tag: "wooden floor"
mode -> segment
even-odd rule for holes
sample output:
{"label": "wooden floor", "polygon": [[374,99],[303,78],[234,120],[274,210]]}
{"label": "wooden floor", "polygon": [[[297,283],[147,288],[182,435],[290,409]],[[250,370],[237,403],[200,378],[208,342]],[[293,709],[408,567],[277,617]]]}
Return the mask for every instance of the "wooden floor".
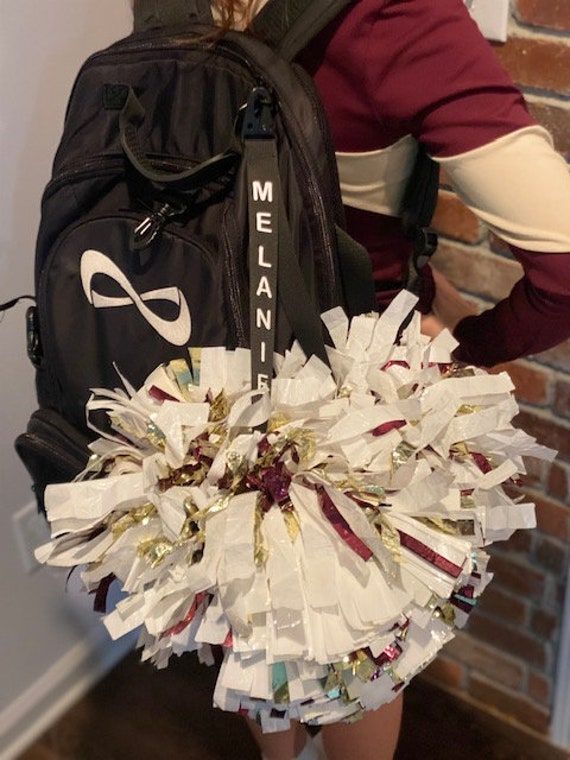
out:
{"label": "wooden floor", "polygon": [[[172,658],[168,668],[158,672],[149,663],[140,663],[139,653],[133,652],[22,756],[20,760],[258,760],[259,753],[241,718],[211,708],[211,698],[215,677],[212,669],[199,665],[193,655]],[[456,700],[423,680],[417,679],[406,689],[404,719],[401,741],[396,760],[568,760],[568,754],[553,749]]]}

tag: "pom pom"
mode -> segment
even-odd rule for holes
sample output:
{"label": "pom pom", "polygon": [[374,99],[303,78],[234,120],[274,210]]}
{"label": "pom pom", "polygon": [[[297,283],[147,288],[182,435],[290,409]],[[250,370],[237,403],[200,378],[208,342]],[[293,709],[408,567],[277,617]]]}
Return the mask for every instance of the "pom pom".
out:
{"label": "pom pom", "polygon": [[518,410],[509,376],[454,364],[450,355],[457,344],[447,331],[433,341],[422,335],[417,312],[397,343],[396,335],[413,297],[403,292],[381,316],[370,314],[349,321],[340,308],[322,315],[335,344],[328,350],[330,368],[314,357],[307,360],[298,344],[275,360],[276,375],[270,391],[251,391],[249,350],[214,348],[191,351],[191,362],[177,361],[153,371],[141,389],[95,390],[87,405],[88,412],[106,410],[112,427],[91,445],[93,454],[86,470],[71,484],[50,485],[45,494],[53,541],[35,551],[39,561],[70,567],[81,565],[84,586],[96,594],[98,610],[110,581],[118,579],[126,595],[103,620],[113,639],[140,627],[142,657],[163,668],[171,655],[196,650],[202,662],[213,664],[216,652],[224,652],[213,700],[218,707],[255,716],[266,732],[287,728],[290,718],[314,724],[356,719],[394,698],[464,624],[489,581],[487,544],[508,538],[516,529],[535,527],[534,505],[512,500],[501,486],[524,472],[523,454],[552,459],[556,454],[510,424]]}

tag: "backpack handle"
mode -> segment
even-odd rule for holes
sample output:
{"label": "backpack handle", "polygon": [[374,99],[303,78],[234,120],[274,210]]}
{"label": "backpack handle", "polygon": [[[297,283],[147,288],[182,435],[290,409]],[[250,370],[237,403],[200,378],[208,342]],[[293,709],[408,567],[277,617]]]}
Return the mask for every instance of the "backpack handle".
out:
{"label": "backpack handle", "polygon": [[212,24],[213,18],[209,0],[134,0],[134,29],[135,33],[166,27],[183,25],[193,20],[198,20],[205,23]]}
{"label": "backpack handle", "polygon": [[127,97],[119,116],[120,139],[123,151],[136,171],[152,182],[173,187],[180,184],[180,190],[186,192],[196,190],[231,173],[236,167],[240,159],[239,153],[231,148],[210,158],[193,168],[177,173],[161,171],[156,169],[146,155],[139,138],[139,129],[145,119],[145,110],[133,89],[129,85]]}

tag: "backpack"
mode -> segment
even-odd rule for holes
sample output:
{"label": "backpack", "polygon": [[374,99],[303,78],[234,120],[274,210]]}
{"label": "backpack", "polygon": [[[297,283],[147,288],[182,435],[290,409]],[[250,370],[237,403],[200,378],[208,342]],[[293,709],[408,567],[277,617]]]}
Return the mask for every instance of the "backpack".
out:
{"label": "backpack", "polygon": [[[135,5],[135,33],[90,57],[79,72],[67,108],[63,134],[43,200],[35,263],[36,304],[27,313],[28,353],[35,367],[39,407],[15,446],[32,478],[40,510],[46,484],[71,480],[85,466],[90,453],[87,446],[95,436],[84,415],[91,388],[116,387],[119,373],[137,388],[157,365],[191,354],[194,347],[251,348],[252,389],[271,383],[273,351],[283,353],[296,338],[307,356],[315,354],[327,363],[327,334],[319,314],[340,304],[350,317],[374,309],[374,290],[369,254],[346,234],[335,156],[324,112],[311,78],[293,59],[321,29],[351,4],[349,0],[270,0],[255,19],[253,33],[216,34],[209,2],[178,0],[141,0]],[[403,228],[416,241],[408,288],[413,289],[420,268],[435,248],[435,236],[427,229],[437,198],[437,167],[421,149],[402,207]]]}

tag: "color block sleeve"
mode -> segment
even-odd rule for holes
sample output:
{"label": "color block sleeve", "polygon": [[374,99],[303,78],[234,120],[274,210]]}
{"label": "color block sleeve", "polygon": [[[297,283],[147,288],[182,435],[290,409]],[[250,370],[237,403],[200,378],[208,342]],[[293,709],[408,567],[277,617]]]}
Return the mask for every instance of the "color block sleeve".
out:
{"label": "color block sleeve", "polygon": [[508,297],[481,316],[464,318],[454,331],[461,344],[456,357],[485,367],[549,348],[570,336],[570,176],[566,162],[553,148],[551,135],[530,115],[521,94],[470,17],[461,0],[394,0],[384,3],[377,12],[368,46],[367,86],[371,105],[378,119],[396,124],[425,144],[431,156],[444,166],[457,194],[476,215],[508,245],[523,267],[524,275]]}

